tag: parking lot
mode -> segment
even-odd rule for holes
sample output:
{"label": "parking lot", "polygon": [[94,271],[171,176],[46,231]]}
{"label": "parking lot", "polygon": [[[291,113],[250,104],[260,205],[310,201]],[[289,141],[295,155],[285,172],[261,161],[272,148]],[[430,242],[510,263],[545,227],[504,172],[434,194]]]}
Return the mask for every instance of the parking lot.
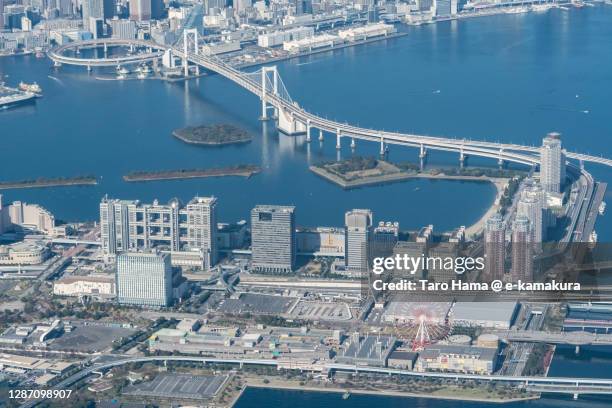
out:
{"label": "parking lot", "polygon": [[351,320],[351,313],[349,308],[346,304],[338,303],[310,302],[306,301],[299,301],[295,307],[291,310],[290,315],[295,318],[301,319],[318,320]]}
{"label": "parking lot", "polygon": [[48,347],[54,350],[67,350],[83,352],[95,352],[104,350],[112,346],[113,340],[123,337],[127,337],[135,333],[134,329],[119,327],[99,325],[76,325],[72,331],[68,333],[64,333],[61,337],[54,339]]}
{"label": "parking lot", "polygon": [[234,314],[246,313],[267,314],[285,314],[296,301],[296,299],[282,296],[267,295],[248,293],[242,293],[238,299],[230,298],[231,299],[226,299],[219,305],[219,311]]}
{"label": "parking lot", "polygon": [[124,392],[125,395],[155,397],[170,399],[196,399],[198,400],[209,399],[215,396],[226,380],[228,376],[201,376],[177,374],[169,374],[165,375],[158,375],[154,380],[127,387]]}

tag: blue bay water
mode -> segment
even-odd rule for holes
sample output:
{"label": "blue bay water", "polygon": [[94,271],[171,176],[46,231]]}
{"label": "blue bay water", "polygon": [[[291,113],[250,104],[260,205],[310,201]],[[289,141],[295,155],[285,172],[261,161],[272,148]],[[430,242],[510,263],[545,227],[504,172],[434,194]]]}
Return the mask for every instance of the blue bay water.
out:
{"label": "blue bay water", "polygon": [[[46,94],[36,105],[0,113],[0,124],[3,152],[0,167],[2,179],[24,179],[43,175],[64,176],[92,173],[102,178],[99,186],[4,191],[7,200],[19,199],[41,203],[66,220],[96,219],[98,201],[105,193],[115,197],[165,200],[177,196],[185,201],[195,194],[219,196],[221,220],[230,221],[248,217],[248,210],[257,203],[295,204],[298,208],[299,225],[341,225],[344,210],[361,207],[374,209],[376,219],[399,220],[404,228],[416,228],[430,222],[440,231],[476,221],[493,201],[494,189],[489,184],[418,180],[397,184],[344,191],[312,175],[306,167],[309,162],[336,159],[333,136],[328,135],[324,144],[305,144],[303,139],[278,135],[271,126],[264,131],[256,98],[220,77],[212,76],[185,84],[154,81],[99,81],[81,68],[63,67],[56,71],[47,60],[23,57],[0,59],[0,71],[8,82],[38,81]],[[553,10],[547,13],[498,16],[410,28],[405,37],[279,63],[280,73],[293,98],[306,108],[329,117],[367,126],[425,134],[538,144],[542,135],[551,130],[560,130],[569,149],[611,156],[608,91],[612,85],[612,60],[608,43],[612,30],[612,9],[606,6],[572,11]],[[229,178],[127,184],[120,177],[131,170],[207,167],[239,163],[262,164],[263,173],[248,180]],[[250,145],[211,149],[185,145],[169,136],[172,128],[218,122],[230,122],[246,128],[256,136]],[[391,160],[417,160],[416,150],[391,147]],[[612,235],[612,223],[605,216],[597,222],[601,240]],[[429,159],[431,163],[456,162],[454,155],[433,152]],[[612,170],[591,165],[594,176],[606,182]],[[376,144],[358,143],[357,154],[376,154]],[[347,142],[340,155],[347,158],[351,153]],[[470,164],[495,164],[490,161],[471,159]]]}

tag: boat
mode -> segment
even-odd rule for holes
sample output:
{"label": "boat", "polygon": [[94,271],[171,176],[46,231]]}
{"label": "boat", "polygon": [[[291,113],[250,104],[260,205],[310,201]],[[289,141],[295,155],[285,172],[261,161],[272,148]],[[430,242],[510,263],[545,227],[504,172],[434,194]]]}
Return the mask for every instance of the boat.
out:
{"label": "boat", "polygon": [[122,67],[118,69],[118,73],[121,75],[126,75],[130,73],[130,72],[127,68],[123,67]]}
{"label": "boat", "polygon": [[349,398],[351,394],[349,393],[351,392],[346,391],[348,392],[346,392],[342,395],[342,399],[346,400],[347,399]]}
{"label": "boat", "polygon": [[606,207],[606,202],[604,202],[602,201],[598,209],[600,215],[603,215],[605,211]]}
{"label": "boat", "polygon": [[36,98],[35,94],[31,92],[23,91],[5,86],[3,82],[0,82],[0,109],[4,110],[20,105],[34,102]]}
{"label": "boat", "polygon": [[20,82],[18,86],[19,90],[32,93],[38,96],[42,93],[42,88],[35,82],[31,84],[23,83],[25,82]]}

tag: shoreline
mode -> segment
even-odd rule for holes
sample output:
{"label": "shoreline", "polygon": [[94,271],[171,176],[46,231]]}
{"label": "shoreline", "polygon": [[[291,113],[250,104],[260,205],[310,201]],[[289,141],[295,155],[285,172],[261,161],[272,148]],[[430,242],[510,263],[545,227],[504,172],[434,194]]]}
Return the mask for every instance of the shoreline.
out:
{"label": "shoreline", "polygon": [[446,175],[442,173],[437,174],[421,173],[411,173],[403,171],[396,173],[391,173],[378,176],[366,177],[355,180],[347,181],[323,168],[313,165],[308,168],[317,175],[345,189],[357,188],[364,186],[389,183],[414,179],[447,180],[478,182],[486,182],[494,184],[499,183],[506,178],[498,178],[487,176],[453,175]]}
{"label": "shoreline", "polygon": [[498,398],[485,398],[448,395],[422,394],[408,392],[387,390],[346,389],[338,387],[329,387],[329,388],[295,384],[286,380],[272,380],[266,385],[261,379],[250,377],[245,379],[245,383],[240,391],[239,396],[233,401],[232,406],[238,401],[246,389],[251,388],[298,391],[309,392],[323,392],[339,394],[350,394],[409,398],[419,398],[436,399],[454,401],[469,401],[491,403],[502,404],[523,401],[539,399],[539,396],[531,396],[527,397],[502,399]]}
{"label": "shoreline", "polygon": [[[400,31],[385,36],[381,36],[328,47],[270,58],[263,61],[248,62],[240,64],[233,65],[236,69],[250,68],[283,61],[288,61],[293,59],[335,51],[385,40],[403,37],[411,34],[407,31]],[[398,24],[409,27],[416,27],[441,23],[443,22],[467,20],[475,18],[486,17],[501,15],[512,15],[517,13],[510,13],[506,10],[492,7],[489,9],[485,9],[478,12],[467,12],[451,17],[442,19],[411,22],[402,21]],[[520,13],[522,14],[537,13],[544,11],[547,12],[552,9],[558,8],[557,6],[570,4],[569,0],[568,2],[555,2],[556,7],[552,5],[545,10],[528,10]]]}
{"label": "shoreline", "polygon": [[492,178],[487,180],[496,187],[496,194],[493,202],[486,212],[473,224],[466,228],[465,233],[466,237],[469,238],[480,233],[484,228],[486,220],[496,213],[500,207],[500,200],[503,195],[506,188],[509,183],[510,179],[498,178]]}
{"label": "shoreline", "polygon": [[486,182],[492,184],[496,189],[496,193],[492,203],[481,217],[474,223],[465,229],[466,238],[471,238],[481,232],[484,228],[486,220],[499,211],[501,198],[512,177],[505,178],[501,177],[460,175],[446,175],[443,173],[436,174],[424,173],[408,173],[404,171],[397,173],[393,173],[377,176],[361,178],[356,180],[346,181],[339,176],[329,171],[324,168],[312,165],[308,167],[312,172],[326,180],[335,184],[346,190],[368,186],[400,182],[412,179],[445,180],[456,181],[479,182]]}

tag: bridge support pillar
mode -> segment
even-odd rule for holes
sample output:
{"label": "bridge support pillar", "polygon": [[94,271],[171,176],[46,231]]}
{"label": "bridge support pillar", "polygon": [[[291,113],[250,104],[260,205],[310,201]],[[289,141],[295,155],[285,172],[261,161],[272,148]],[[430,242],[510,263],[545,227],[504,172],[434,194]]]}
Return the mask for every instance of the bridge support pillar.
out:
{"label": "bridge support pillar", "polygon": [[379,152],[381,156],[384,156],[385,152],[385,147],[384,138],[381,134],[380,139],[380,152]]}
{"label": "bridge support pillar", "polygon": [[307,120],[306,129],[306,140],[307,142],[311,142],[311,127],[310,120]]}
{"label": "bridge support pillar", "polygon": [[87,71],[90,72],[92,71],[92,67],[89,65],[87,65]]}
{"label": "bridge support pillar", "polygon": [[277,129],[284,134],[292,136],[301,135],[305,134],[307,131],[307,126],[301,122],[295,119],[291,113],[286,111],[283,107],[277,107],[278,115],[278,120]]}
{"label": "bridge support pillar", "polygon": [[320,129],[319,131],[319,135],[318,139],[321,143],[322,142],[324,141],[323,130]]}
{"label": "bridge support pillar", "polygon": [[354,138],[351,138],[351,144],[350,146],[352,150],[354,150],[356,146],[356,143]]}
{"label": "bridge support pillar", "polygon": [[426,154],[426,149],[423,144],[420,145],[419,158],[421,159],[425,159],[427,152]]}
{"label": "bridge support pillar", "polygon": [[[198,55],[198,33],[197,29],[185,29],[183,32],[183,50],[184,56],[183,60],[184,70],[184,76],[187,78],[189,74],[188,59],[188,54],[192,53]],[[196,71],[197,74],[200,71]]]}
{"label": "bridge support pillar", "polygon": [[576,400],[577,400],[579,395],[578,393],[574,393],[573,395],[573,399]]}
{"label": "bridge support pillar", "polygon": [[108,46],[106,42],[105,42],[103,46],[105,58],[107,56],[108,52]]}
{"label": "bridge support pillar", "polygon": [[341,149],[341,133],[339,129],[336,132],[337,139],[336,140],[336,149]]}
{"label": "bridge support pillar", "polygon": [[464,168],[465,165],[468,157],[463,151],[462,149],[460,152],[460,159],[459,157],[460,164],[460,168]]}
{"label": "bridge support pillar", "polygon": [[575,353],[577,356],[580,352],[580,347],[581,346],[577,345],[575,347]]}

